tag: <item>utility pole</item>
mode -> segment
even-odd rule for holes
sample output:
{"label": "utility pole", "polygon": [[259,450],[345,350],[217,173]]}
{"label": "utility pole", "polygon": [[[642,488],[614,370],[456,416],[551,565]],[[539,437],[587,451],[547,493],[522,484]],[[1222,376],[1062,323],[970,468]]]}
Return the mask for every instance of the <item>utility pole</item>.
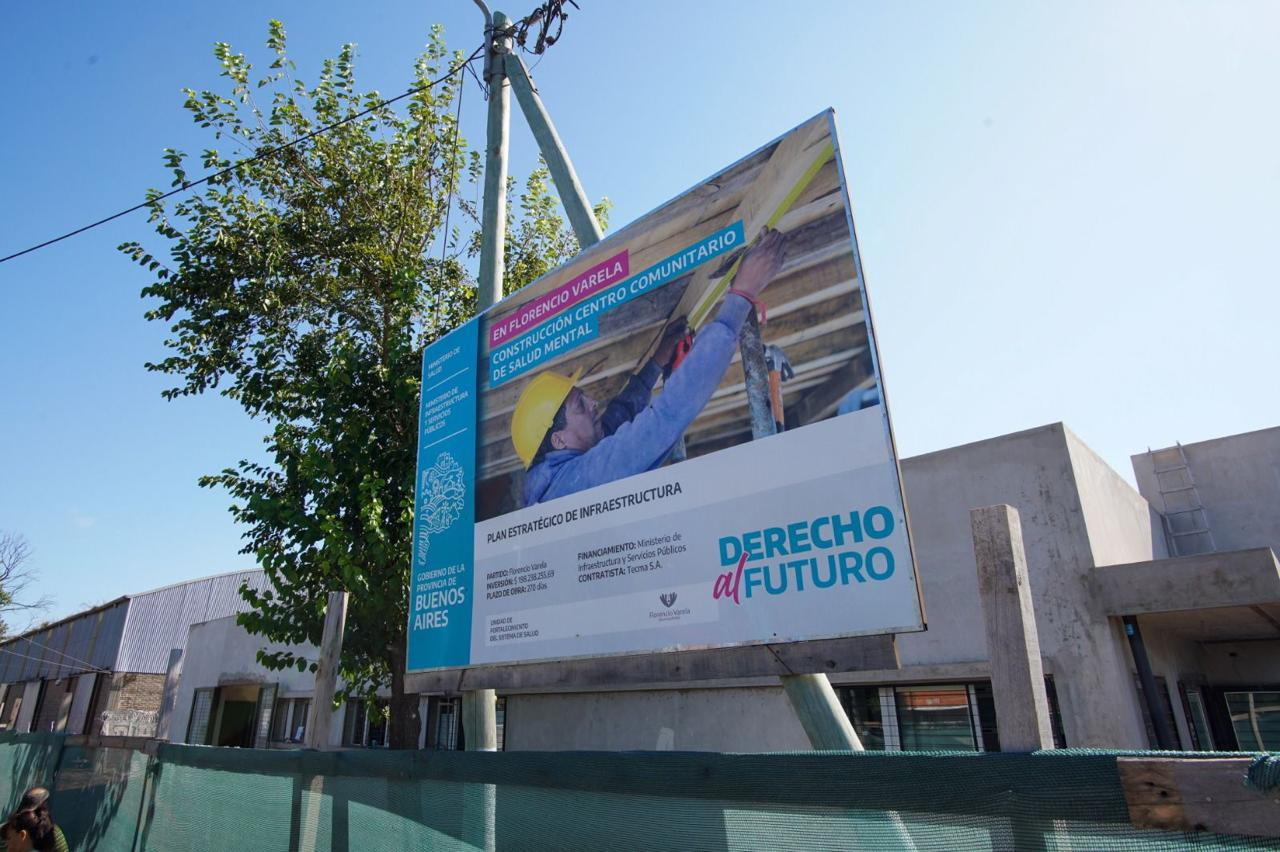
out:
{"label": "utility pole", "polygon": [[503,259],[506,236],[506,206],[505,202],[509,146],[510,100],[510,85],[506,75],[505,56],[511,52],[510,20],[500,11],[490,14],[481,0],[475,0],[486,16],[485,36],[486,52],[485,79],[489,89],[487,119],[485,177],[482,221],[482,244],[477,299],[477,311],[482,312],[503,297]]}
{"label": "utility pole", "polygon": [[[522,59],[512,52],[512,22],[501,10],[490,13],[483,0],[474,0],[485,16],[486,62],[485,80],[489,88],[486,142],[486,158],[482,224],[482,241],[477,308],[479,313],[501,300],[503,293],[503,260],[506,237],[506,187],[508,168],[510,117],[510,94],[512,87],[542,153],[568,218],[581,247],[585,248],[601,240],[602,231],[565,149]],[[496,722],[496,690],[489,689],[463,691],[462,714],[467,750],[495,751],[497,747]]]}

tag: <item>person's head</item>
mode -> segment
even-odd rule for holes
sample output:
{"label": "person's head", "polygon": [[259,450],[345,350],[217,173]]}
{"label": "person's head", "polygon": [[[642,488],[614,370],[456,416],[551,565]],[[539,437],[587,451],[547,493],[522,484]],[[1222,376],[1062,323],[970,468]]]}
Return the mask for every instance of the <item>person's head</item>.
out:
{"label": "person's head", "polygon": [[585,451],[595,446],[603,436],[603,427],[600,421],[600,409],[597,401],[575,386],[570,392],[559,410],[547,436],[547,440],[552,449]]}
{"label": "person's head", "polygon": [[521,460],[527,469],[539,463],[548,452],[566,449],[584,451],[594,446],[604,435],[599,419],[599,404],[575,385],[582,371],[567,376],[550,370],[535,376],[522,391],[512,416],[511,427],[513,443]]}
{"label": "person's head", "polygon": [[4,840],[6,852],[44,852],[55,849],[55,841],[52,823],[46,809],[19,809],[12,814],[0,830]]}
{"label": "person's head", "polygon": [[28,789],[19,804],[18,810],[35,810],[39,809],[48,810],[48,801],[50,794],[48,788],[38,786]]}

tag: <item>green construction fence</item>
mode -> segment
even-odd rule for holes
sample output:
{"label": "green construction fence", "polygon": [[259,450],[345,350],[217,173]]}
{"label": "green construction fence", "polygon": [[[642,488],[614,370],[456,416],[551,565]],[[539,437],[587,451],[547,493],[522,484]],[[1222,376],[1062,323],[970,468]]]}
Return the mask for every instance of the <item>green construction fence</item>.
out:
{"label": "green construction fence", "polygon": [[151,741],[36,734],[0,734],[0,803],[12,809],[29,786],[49,786],[53,812],[74,850],[112,852],[143,850],[326,852],[377,850],[1056,850],[1276,850],[1276,839],[1133,828],[1117,768],[1118,753],[1059,751],[1020,754],[828,752],[749,754],[670,752],[608,752],[278,751],[175,745]]}

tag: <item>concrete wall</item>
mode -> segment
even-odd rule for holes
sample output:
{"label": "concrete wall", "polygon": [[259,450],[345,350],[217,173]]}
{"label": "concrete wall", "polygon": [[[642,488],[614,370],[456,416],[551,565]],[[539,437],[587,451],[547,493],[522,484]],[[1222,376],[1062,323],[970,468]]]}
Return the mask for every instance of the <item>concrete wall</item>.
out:
{"label": "concrete wall", "polygon": [[1159,515],[1144,497],[1069,430],[1064,429],[1094,564],[1098,566],[1114,565],[1164,558],[1169,554]]}
{"label": "concrete wall", "polygon": [[1218,686],[1273,686],[1280,682],[1280,640],[1236,643],[1210,643],[1202,646],[1202,658],[1205,674],[1211,683]]}
{"label": "concrete wall", "polygon": [[[309,696],[314,692],[314,673],[300,672],[295,668],[282,671],[270,671],[256,662],[256,652],[264,647],[268,651],[291,650],[310,659],[318,658],[318,650],[312,646],[298,647],[266,642],[261,637],[252,635],[236,624],[234,615],[191,626],[186,643],[173,713],[168,726],[171,741],[182,742],[185,737],[196,689],[231,684],[278,684],[278,697]],[[330,743],[334,747],[341,745],[343,727],[341,709],[331,726]]]}
{"label": "concrete wall", "polygon": [[[1280,426],[1243,434],[1183,445],[1201,502],[1204,506],[1217,550],[1228,550],[1267,546],[1280,551],[1280,447]],[[1140,492],[1157,508],[1162,508],[1149,454],[1133,455],[1132,461]]]}
{"label": "concrete wall", "polygon": [[928,633],[898,637],[903,666],[988,658],[976,585],[969,516],[970,508],[1006,503],[1019,509],[1041,648],[1054,677],[1068,746],[1143,747],[1145,738],[1121,633],[1091,598],[1089,576],[1095,562],[1088,523],[1091,518],[1103,541],[1098,549],[1107,559],[1151,552],[1150,522],[1116,476],[1095,469],[1104,466],[1092,453],[1082,452],[1078,441],[1059,423],[905,460],[902,466],[929,623]]}
{"label": "concrete wall", "polygon": [[695,750],[731,752],[808,750],[808,741],[781,688],[694,689],[508,696],[505,739],[506,750]]}

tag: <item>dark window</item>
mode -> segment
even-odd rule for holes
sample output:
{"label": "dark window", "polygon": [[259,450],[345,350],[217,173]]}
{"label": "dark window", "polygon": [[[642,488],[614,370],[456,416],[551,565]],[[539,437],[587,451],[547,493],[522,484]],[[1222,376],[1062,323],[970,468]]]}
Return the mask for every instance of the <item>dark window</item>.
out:
{"label": "dark window", "polygon": [[496,702],[496,746],[498,751],[505,751],[505,734],[507,701],[505,697],[497,697]]}
{"label": "dark window", "polygon": [[997,718],[992,688],[989,682],[979,682],[972,685],[972,690],[980,728],[982,750],[989,752],[1001,752]]}
{"label": "dark window", "polygon": [[365,745],[366,711],[366,702],[362,700],[348,700],[346,705],[345,722],[345,731],[344,744],[351,746],[361,746]]}
{"label": "dark window", "polygon": [[459,714],[457,700],[438,696],[431,696],[428,700],[428,727],[425,745],[428,749],[447,750],[455,750],[460,747],[459,724]]}
{"label": "dark window", "polygon": [[378,699],[370,709],[368,715],[369,719],[366,743],[367,747],[384,747],[388,745],[387,739],[388,721],[388,702]]}
{"label": "dark window", "polygon": [[290,726],[291,730],[288,738],[291,742],[300,743],[305,741],[311,701],[309,698],[298,698],[293,700],[293,713]]}
{"label": "dark window", "polygon": [[849,687],[840,690],[840,698],[854,730],[865,750],[885,750],[885,737],[880,696],[878,687]]}
{"label": "dark window", "polygon": [[289,714],[292,702],[287,699],[279,699],[275,703],[271,725],[270,740],[274,742],[279,742],[287,740],[289,735]]}

